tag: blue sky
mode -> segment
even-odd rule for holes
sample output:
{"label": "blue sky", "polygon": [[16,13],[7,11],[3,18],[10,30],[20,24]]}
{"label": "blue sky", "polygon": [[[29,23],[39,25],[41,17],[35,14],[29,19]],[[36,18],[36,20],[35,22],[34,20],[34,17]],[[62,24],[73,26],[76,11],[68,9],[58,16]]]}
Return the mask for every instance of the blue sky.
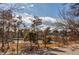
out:
{"label": "blue sky", "polygon": [[[34,4],[30,3],[31,4],[28,3],[24,4],[26,3],[22,4],[23,3],[19,4],[14,4],[17,5],[13,7],[16,9],[16,6],[18,8],[17,12],[19,12],[19,10],[22,14],[25,13],[32,14],[34,16],[40,16],[44,17],[44,16],[58,18],[59,16],[58,17],[59,11],[59,7],[61,9],[62,8],[62,4],[60,3],[32,3]],[[2,4],[1,6],[0,4],[0,9],[2,7],[3,8],[4,6],[4,10],[6,8],[8,8],[12,5],[15,5],[13,4],[9,4],[5,5],[7,4]]]}
{"label": "blue sky", "polygon": [[[31,15],[40,16],[44,16],[57,18],[60,16],[58,16],[59,12],[59,7],[61,9],[62,8],[62,4],[56,3],[58,4],[54,3],[38,3],[36,4],[32,4],[35,5],[31,8],[30,9],[29,13],[33,14]],[[28,14],[28,11],[27,12]]]}

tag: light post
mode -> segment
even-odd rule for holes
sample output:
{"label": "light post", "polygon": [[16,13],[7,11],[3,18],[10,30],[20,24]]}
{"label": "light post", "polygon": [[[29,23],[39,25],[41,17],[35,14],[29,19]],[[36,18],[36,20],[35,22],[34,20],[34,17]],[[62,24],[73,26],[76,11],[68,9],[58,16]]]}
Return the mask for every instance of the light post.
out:
{"label": "light post", "polygon": [[16,17],[20,20],[17,22],[18,31],[18,35],[17,44],[17,56],[19,53],[19,25],[23,22],[21,21],[22,17],[20,16]]}

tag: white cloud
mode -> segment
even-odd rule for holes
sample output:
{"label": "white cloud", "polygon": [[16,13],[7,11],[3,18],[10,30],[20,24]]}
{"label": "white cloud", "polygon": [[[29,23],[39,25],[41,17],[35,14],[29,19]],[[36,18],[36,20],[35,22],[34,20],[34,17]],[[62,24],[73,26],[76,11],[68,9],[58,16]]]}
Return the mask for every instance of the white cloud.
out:
{"label": "white cloud", "polygon": [[22,9],[26,8],[24,7],[26,6],[21,6]]}
{"label": "white cloud", "polygon": [[[38,17],[42,19],[42,25],[40,27],[44,28],[49,27],[51,27],[51,25],[54,26],[52,24],[57,22],[57,20],[55,18],[51,17]],[[21,15],[22,17],[23,22],[27,25],[28,24],[30,25],[28,25],[29,27],[32,23],[31,19],[32,20],[34,20],[34,17],[31,15],[27,13],[17,13],[19,14],[15,16]],[[54,28],[54,27],[53,26],[53,28]]]}
{"label": "white cloud", "polygon": [[26,23],[30,23],[31,25],[32,21],[29,19],[33,19],[33,17],[29,16],[25,16],[27,17],[23,17],[22,20]]}
{"label": "white cloud", "polygon": [[[31,20],[34,20],[34,17],[33,16],[28,14],[29,13],[24,13],[23,15],[23,19],[24,21],[29,23],[30,22],[31,24]],[[43,23],[47,22],[50,23],[48,22],[53,23],[57,22],[55,18],[49,17],[38,17],[41,18]]]}
{"label": "white cloud", "polygon": [[45,22],[52,22],[52,23],[56,22],[56,19],[51,17],[39,17],[44,20],[42,21]]}
{"label": "white cloud", "polygon": [[28,4],[27,7],[30,8],[34,7],[34,4]]}
{"label": "white cloud", "polygon": [[[56,19],[53,18],[51,17],[40,17],[42,19],[42,24],[43,26],[47,26],[46,24],[48,23],[51,24],[51,23],[55,23],[56,22]],[[23,16],[23,19],[22,19],[25,23],[29,23],[32,24],[32,21],[31,20],[34,20],[34,17],[33,16],[31,16],[30,15],[26,13],[27,16]],[[48,26],[49,26],[49,25]]]}
{"label": "white cloud", "polygon": [[32,5],[31,3],[30,7],[34,7],[33,3]]}
{"label": "white cloud", "polygon": [[26,16],[29,16],[29,14],[27,13],[22,13]]}

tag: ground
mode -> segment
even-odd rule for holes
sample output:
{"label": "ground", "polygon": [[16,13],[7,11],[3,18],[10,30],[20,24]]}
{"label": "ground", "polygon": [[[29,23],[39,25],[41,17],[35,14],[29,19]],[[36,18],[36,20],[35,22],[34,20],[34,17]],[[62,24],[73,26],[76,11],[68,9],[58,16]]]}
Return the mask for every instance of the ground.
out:
{"label": "ground", "polygon": [[[19,41],[18,51],[19,49],[18,53],[19,52],[18,54],[22,54],[31,55],[79,55],[79,42],[76,43],[76,42],[71,43],[67,45],[59,46],[57,45],[59,44],[47,44],[45,49],[45,45],[43,44],[40,45],[40,48],[37,48],[37,45],[32,44],[33,48],[30,48],[30,42],[27,41],[24,45],[24,41]],[[5,53],[8,54],[17,54],[17,49],[16,40],[15,43],[12,44],[11,42],[9,50]],[[0,54],[4,54],[4,52],[0,52]],[[28,45],[25,45],[26,44]],[[62,44],[61,43],[61,45],[62,45]],[[25,47],[26,47],[26,48],[25,49]],[[27,47],[28,47],[28,48],[27,49]]]}

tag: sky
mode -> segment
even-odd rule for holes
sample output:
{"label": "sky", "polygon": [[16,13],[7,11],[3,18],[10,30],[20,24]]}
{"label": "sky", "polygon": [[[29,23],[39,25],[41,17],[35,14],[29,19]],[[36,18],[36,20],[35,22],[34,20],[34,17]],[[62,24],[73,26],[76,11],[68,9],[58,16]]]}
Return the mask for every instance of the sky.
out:
{"label": "sky", "polygon": [[43,4],[33,4],[34,6],[35,7],[31,8],[31,11],[33,15],[40,16],[44,16],[53,17],[57,18],[59,13],[59,8],[63,7],[62,6],[62,4],[52,4],[54,3],[49,4],[51,3],[47,4],[41,3]]}
{"label": "sky", "polygon": [[20,13],[21,11],[21,14],[29,14],[35,16],[49,17],[58,18],[59,16],[59,9],[63,8],[62,7],[62,4],[60,3],[23,3],[25,4],[21,3],[20,4],[16,3],[18,4],[1,4],[0,7],[1,8],[7,9],[11,7],[9,6],[15,6],[12,8],[16,8],[14,9],[18,8],[17,9],[16,13],[19,12]]}
{"label": "sky", "polygon": [[[5,2],[4,4],[0,4],[0,10],[3,9],[4,10],[8,9],[12,9],[14,15],[18,16],[19,15],[23,16],[22,17],[23,22],[28,26],[31,26],[32,23],[31,20],[28,19],[30,18],[25,16],[38,16],[42,18],[43,25],[44,25],[48,26],[46,24],[50,22],[49,27],[51,23],[55,23],[58,19],[60,21],[61,20],[59,14],[59,10],[60,10],[65,7],[66,7],[67,10],[68,6],[64,6],[65,2],[64,4],[62,3],[8,3],[6,4]],[[32,18],[33,20],[33,17]]]}

